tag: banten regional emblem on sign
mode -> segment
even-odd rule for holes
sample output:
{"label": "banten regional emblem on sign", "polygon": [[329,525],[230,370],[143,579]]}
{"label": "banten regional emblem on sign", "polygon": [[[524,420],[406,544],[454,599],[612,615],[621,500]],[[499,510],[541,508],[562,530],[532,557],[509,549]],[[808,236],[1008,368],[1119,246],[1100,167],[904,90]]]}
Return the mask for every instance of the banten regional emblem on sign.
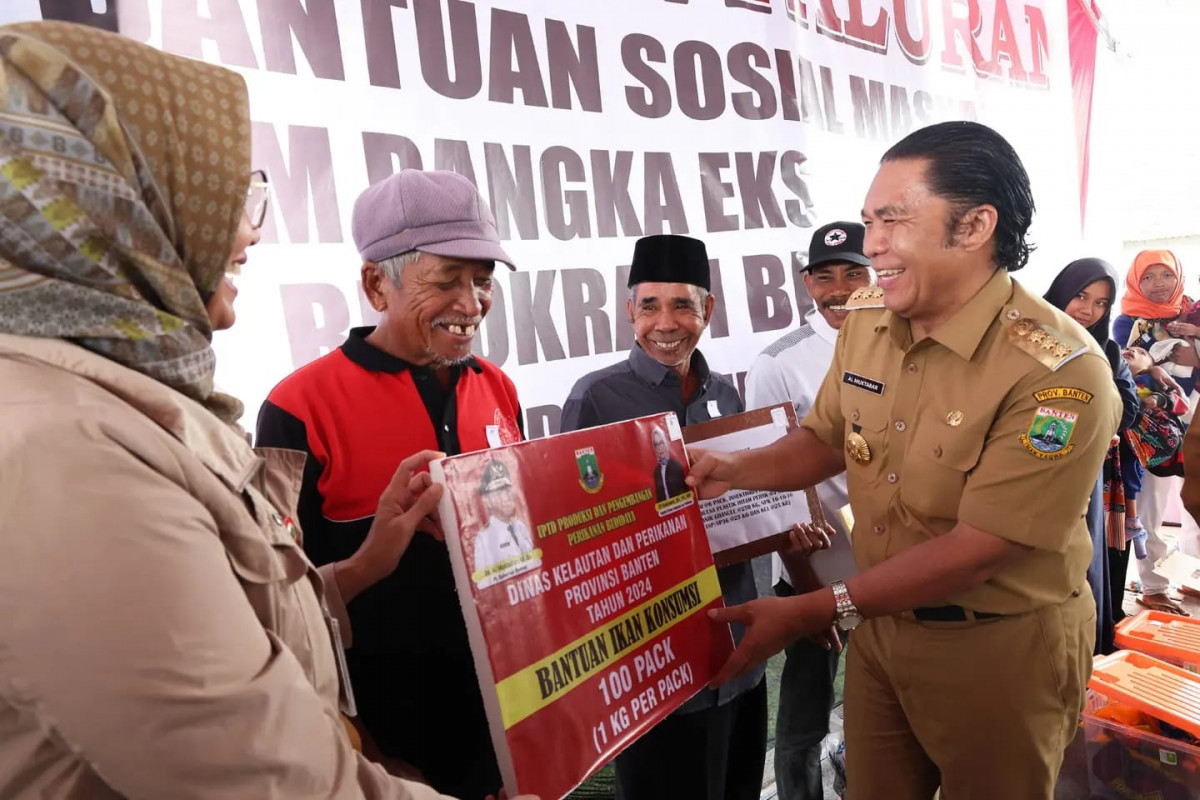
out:
{"label": "banten regional emblem on sign", "polygon": [[603,487],[604,477],[599,468],[594,448],[588,447],[574,451],[580,476],[580,485],[586,492],[593,493],[597,492]]}

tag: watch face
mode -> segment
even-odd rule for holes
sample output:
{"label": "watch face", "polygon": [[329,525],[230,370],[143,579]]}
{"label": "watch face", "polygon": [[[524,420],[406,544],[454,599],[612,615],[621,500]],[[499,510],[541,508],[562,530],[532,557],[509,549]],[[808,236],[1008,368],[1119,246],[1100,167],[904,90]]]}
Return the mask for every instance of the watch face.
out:
{"label": "watch face", "polygon": [[844,631],[851,631],[857,628],[863,619],[860,615],[853,613],[848,613],[838,619],[836,623],[837,627]]}

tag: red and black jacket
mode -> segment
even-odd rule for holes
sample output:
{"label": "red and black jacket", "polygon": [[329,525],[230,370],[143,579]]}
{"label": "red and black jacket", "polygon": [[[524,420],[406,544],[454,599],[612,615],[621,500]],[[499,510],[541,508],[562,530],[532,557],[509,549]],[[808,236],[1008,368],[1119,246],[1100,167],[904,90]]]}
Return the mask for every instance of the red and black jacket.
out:
{"label": "red and black jacket", "polygon": [[[365,341],[372,328],[358,328],[339,349],[296,371],[272,391],[259,413],[256,445],[300,450],[308,453],[298,510],[304,549],[318,566],[349,557],[359,548],[369,531],[380,496],[402,459],[422,449],[440,450],[450,455],[488,448],[487,428],[494,425],[500,442],[511,443],[523,438],[522,416],[513,382],[491,363],[474,359],[452,370],[452,384],[445,390],[433,371],[388,355]],[[415,765],[439,792],[475,799],[499,790],[500,778],[445,544],[418,532],[392,575],[366,590],[347,605],[354,636],[347,658],[362,718],[385,754]]]}
{"label": "red and black jacket", "polygon": [[[375,348],[364,339],[374,328],[356,328],[342,347],[298,370],[275,387],[259,412],[256,446],[302,450],[308,454],[298,512],[305,550],[317,566],[350,557],[365,539],[380,497],[402,459],[423,449],[441,450],[450,455],[488,448],[486,426],[497,425],[504,442],[519,441],[522,436],[521,412],[513,383],[498,367],[477,358],[456,369],[456,380],[447,393],[431,370],[413,365]],[[439,652],[470,657],[445,545],[418,533],[393,575],[367,590],[349,604],[355,651],[419,654]]]}

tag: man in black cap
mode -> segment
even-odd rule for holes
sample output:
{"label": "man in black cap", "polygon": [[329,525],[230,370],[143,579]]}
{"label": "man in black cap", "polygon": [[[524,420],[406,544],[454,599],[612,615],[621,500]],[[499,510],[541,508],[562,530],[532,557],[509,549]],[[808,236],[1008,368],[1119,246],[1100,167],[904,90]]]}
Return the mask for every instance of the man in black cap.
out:
{"label": "man in black cap", "polygon": [[[807,415],[834,358],[834,347],[847,313],[845,306],[852,293],[871,284],[870,260],[863,253],[865,227],[857,222],[837,221],[818,228],[812,236],[802,279],[815,307],[806,315],[804,324],[766,348],[754,362],[746,378],[746,404],[751,409],[792,402],[800,420]],[[823,636],[817,641],[802,638],[786,647],[786,662],[781,678],[774,753],[775,774],[779,800],[822,800],[824,796],[821,763],[821,744],[829,732],[829,719],[834,697],[833,686],[842,645],[847,634]],[[783,597],[820,588],[853,575],[854,563],[849,534],[840,512],[849,502],[845,475],[837,475],[815,487],[824,519],[831,528],[831,547],[807,557],[784,552],[773,558],[773,575],[776,594]]]}
{"label": "man in black cap", "polygon": [[[697,345],[713,313],[709,265],[705,244],[693,238],[657,234],[637,241],[629,278],[631,294],[626,306],[637,342],[627,360],[584,376],[572,389],[562,410],[563,432],[673,411],[684,425],[743,411],[738,392],[727,377],[711,372]],[[766,687],[761,667],[717,690],[705,689],[616,758],[618,797],[624,800],[659,800],[670,797],[706,800],[756,800],[760,796],[766,744]],[[757,596],[750,564],[742,563],[718,570],[725,603],[730,606]],[[734,625],[734,638],[740,641],[742,627]]]}

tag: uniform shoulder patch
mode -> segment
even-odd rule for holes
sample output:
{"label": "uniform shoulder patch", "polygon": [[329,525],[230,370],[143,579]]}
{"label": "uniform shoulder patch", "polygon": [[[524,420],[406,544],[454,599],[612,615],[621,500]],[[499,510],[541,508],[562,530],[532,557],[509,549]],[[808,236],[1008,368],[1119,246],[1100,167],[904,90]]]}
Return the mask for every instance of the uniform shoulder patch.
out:
{"label": "uniform shoulder patch", "polygon": [[876,286],[869,286],[857,290],[851,295],[847,301],[845,306],[847,310],[875,309],[884,307],[883,297],[884,293],[882,289]]}
{"label": "uniform shoulder patch", "polygon": [[1053,460],[1067,456],[1074,448],[1071,441],[1078,419],[1078,414],[1051,407],[1042,406],[1038,408],[1027,432],[1020,435],[1021,443],[1029,452],[1040,459]]}
{"label": "uniform shoulder patch", "polygon": [[1051,387],[1033,393],[1033,397],[1040,403],[1044,403],[1050,400],[1060,400],[1065,399],[1074,400],[1085,404],[1089,404],[1093,398],[1093,394],[1084,390],[1072,387]]}
{"label": "uniform shoulder patch", "polygon": [[1009,342],[1044,365],[1052,371],[1056,371],[1080,355],[1087,352],[1087,346],[1070,336],[1030,318],[1017,315],[1017,319],[1011,319],[1013,312],[1005,318],[1007,325],[1006,335]]}

